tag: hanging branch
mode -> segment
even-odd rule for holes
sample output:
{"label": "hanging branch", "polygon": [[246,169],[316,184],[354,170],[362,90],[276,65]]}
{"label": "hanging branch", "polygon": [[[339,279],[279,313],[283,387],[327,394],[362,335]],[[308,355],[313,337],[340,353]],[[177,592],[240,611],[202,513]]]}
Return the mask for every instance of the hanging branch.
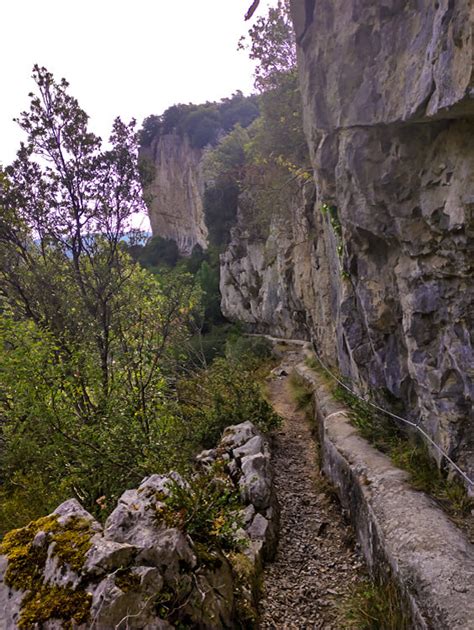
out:
{"label": "hanging branch", "polygon": [[254,1],[250,7],[245,15],[245,21],[247,21],[252,17],[259,5],[260,1],[261,0],[254,0]]}

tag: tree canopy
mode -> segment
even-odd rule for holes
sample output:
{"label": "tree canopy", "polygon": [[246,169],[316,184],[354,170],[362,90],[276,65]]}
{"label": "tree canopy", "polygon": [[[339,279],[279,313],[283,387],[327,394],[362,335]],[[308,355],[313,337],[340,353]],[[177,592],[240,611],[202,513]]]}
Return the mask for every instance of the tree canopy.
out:
{"label": "tree canopy", "polygon": [[232,97],[223,99],[217,103],[208,102],[200,105],[188,104],[180,104],[171,106],[160,116],[152,115],[145,119],[140,135],[140,141],[145,146],[150,146],[154,139],[174,132],[188,137],[192,146],[196,148],[202,148],[206,146],[215,144],[219,136],[231,130],[236,124],[240,124],[244,128],[250,125],[257,116],[259,112],[256,96],[245,97],[241,91],[237,91]]}

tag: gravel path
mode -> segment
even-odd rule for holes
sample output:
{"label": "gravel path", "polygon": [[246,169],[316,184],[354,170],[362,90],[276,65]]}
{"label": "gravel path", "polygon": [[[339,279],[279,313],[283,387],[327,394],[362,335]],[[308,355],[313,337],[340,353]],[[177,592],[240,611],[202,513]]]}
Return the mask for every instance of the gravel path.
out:
{"label": "gravel path", "polygon": [[[340,618],[340,605],[354,584],[360,580],[363,573],[363,563],[355,548],[352,529],[345,521],[340,507],[328,491],[328,486],[318,471],[317,460],[317,447],[304,413],[297,410],[292,400],[289,384],[289,376],[271,379],[268,387],[270,398],[276,411],[284,418],[284,423],[276,435],[273,447],[273,463],[275,471],[275,483],[281,507],[281,525],[280,542],[276,560],[266,567],[264,577],[264,593],[261,603],[261,629],[303,630],[308,629],[342,630],[345,624]],[[288,353],[284,363],[290,373],[292,364],[300,359],[297,353]]]}

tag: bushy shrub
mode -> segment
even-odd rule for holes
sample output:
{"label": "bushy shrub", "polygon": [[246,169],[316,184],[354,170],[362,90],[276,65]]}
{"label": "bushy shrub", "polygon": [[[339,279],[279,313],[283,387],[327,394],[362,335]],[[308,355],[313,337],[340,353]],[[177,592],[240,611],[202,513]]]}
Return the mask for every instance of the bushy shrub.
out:
{"label": "bushy shrub", "polygon": [[234,334],[229,336],[226,345],[226,357],[233,360],[241,361],[249,358],[268,359],[272,356],[273,350],[271,341],[263,337],[257,336],[258,337],[243,336],[239,334]]}
{"label": "bushy shrub", "polygon": [[196,444],[204,448],[208,448],[216,444],[225,427],[247,421],[251,421],[263,431],[270,431],[279,425],[279,418],[263,395],[261,386],[256,374],[259,362],[255,361],[239,362],[222,358],[216,358],[210,367],[193,378],[184,379],[178,383],[178,398],[183,415],[183,427],[188,430],[188,439],[195,440]]}
{"label": "bushy shrub", "polygon": [[237,512],[242,506],[239,493],[226,473],[222,464],[217,463],[208,471],[192,475],[185,485],[172,481],[170,483],[170,495],[161,497],[165,506],[157,513],[158,519],[163,520],[168,527],[177,527],[190,535],[194,542],[205,546],[206,554],[213,549],[229,551],[239,549],[239,542],[236,536],[236,531],[242,524]]}

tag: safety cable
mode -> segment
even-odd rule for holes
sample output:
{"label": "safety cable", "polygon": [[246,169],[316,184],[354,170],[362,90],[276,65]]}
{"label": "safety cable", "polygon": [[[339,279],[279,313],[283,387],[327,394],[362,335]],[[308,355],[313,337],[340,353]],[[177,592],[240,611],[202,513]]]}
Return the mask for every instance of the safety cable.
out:
{"label": "safety cable", "polygon": [[[474,482],[449,456],[429,435],[420,425],[403,417],[393,413],[368,400],[364,399],[350,388],[347,384],[342,381],[325,365],[318,352],[315,342],[311,341],[314,353],[322,368],[327,372],[330,377],[357,399],[365,404],[370,406],[378,411],[403,423],[413,428],[421,434],[462,478],[467,482],[470,488],[474,487]],[[251,334],[247,336],[265,337],[270,340],[279,342],[292,343],[302,346],[309,342],[300,340],[293,340],[275,337],[270,335],[265,335]]]}
{"label": "safety cable", "polygon": [[405,424],[410,426],[416,430],[441,454],[455,471],[468,483],[470,487],[474,487],[474,482],[449,456],[429,435],[420,425],[403,417],[393,413],[368,400],[363,398],[355,392],[345,383],[336,376],[332,372],[325,364],[322,360],[317,351],[315,342],[313,340],[312,344],[314,353],[318,361],[322,367],[331,377],[334,380],[345,389],[353,396],[365,404],[370,406],[378,411],[398,420]]}

